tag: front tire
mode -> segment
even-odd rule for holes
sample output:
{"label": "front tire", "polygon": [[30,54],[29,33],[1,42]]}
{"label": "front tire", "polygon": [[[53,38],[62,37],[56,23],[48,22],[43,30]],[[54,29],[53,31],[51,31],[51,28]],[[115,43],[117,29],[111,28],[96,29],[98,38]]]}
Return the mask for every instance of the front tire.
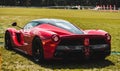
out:
{"label": "front tire", "polygon": [[35,62],[39,62],[40,60],[40,62],[44,60],[43,50],[42,43],[39,37],[35,37],[32,44],[32,55],[33,59]]}
{"label": "front tire", "polygon": [[11,32],[7,31],[5,33],[5,49],[10,50],[12,50],[12,46],[10,33]]}

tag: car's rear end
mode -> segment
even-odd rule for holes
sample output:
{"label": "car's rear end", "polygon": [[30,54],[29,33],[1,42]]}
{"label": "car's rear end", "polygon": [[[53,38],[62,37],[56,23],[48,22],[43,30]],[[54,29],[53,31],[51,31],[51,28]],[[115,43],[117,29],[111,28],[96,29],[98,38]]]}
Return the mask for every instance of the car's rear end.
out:
{"label": "car's rear end", "polygon": [[[63,20],[55,19],[43,19],[38,21],[41,23],[41,22],[45,22],[38,27],[44,29],[44,32],[40,34],[42,34],[42,35],[45,39],[42,40],[43,44],[44,51],[44,55],[45,59],[60,58],[76,58],[74,59],[79,58],[83,59],[86,58],[84,59],[95,58],[104,58],[109,55],[110,55],[111,48],[111,44],[110,43],[111,39],[110,35],[106,32],[102,30],[82,30],[78,28],[69,22]],[[49,36],[47,35],[50,34]]]}
{"label": "car's rear end", "polygon": [[78,58],[82,59],[97,58],[105,58],[105,57],[110,55],[111,50],[111,46],[110,42],[111,40],[110,35],[87,35],[83,34],[85,35],[75,35],[65,36],[61,37],[60,42],[56,48],[55,50],[54,57],[57,58],[76,58],[74,59]]}

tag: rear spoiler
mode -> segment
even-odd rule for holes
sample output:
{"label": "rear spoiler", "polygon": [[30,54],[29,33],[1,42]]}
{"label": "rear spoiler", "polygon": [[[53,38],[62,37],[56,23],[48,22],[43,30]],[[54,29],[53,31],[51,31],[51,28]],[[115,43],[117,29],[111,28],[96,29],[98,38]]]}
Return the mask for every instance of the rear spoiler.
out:
{"label": "rear spoiler", "polygon": [[84,34],[82,35],[69,35],[61,36],[61,38],[73,38],[71,39],[76,38],[105,38],[107,36],[105,35],[92,35]]}

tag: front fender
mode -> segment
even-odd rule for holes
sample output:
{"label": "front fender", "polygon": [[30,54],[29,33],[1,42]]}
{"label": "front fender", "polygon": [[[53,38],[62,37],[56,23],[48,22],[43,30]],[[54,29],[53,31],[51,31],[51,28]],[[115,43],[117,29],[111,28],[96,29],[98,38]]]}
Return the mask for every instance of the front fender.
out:
{"label": "front fender", "polygon": [[16,34],[14,33],[19,32],[14,28],[8,28],[5,32],[9,31],[8,32],[10,33],[11,41],[13,46],[21,46],[18,42],[16,38]]}
{"label": "front fender", "polygon": [[11,33],[10,34],[11,36],[15,36],[15,32],[16,32],[18,31],[14,28],[8,28],[5,32],[7,31]]}

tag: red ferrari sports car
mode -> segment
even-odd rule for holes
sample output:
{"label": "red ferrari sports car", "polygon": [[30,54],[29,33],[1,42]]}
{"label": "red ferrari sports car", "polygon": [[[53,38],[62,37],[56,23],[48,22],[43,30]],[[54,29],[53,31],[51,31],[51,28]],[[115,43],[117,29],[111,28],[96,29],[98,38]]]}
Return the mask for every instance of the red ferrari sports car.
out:
{"label": "red ferrari sports car", "polygon": [[[37,20],[33,20],[28,23],[22,28],[19,30],[14,29],[16,28],[8,28],[5,32],[5,48],[9,50],[14,49],[15,49],[24,53],[32,56],[35,61],[39,61],[45,59],[68,59],[73,58],[77,59],[79,58],[83,59],[100,58],[104,59],[105,57],[110,55],[111,51],[111,37],[109,33],[102,30],[82,30],[75,26],[69,22],[64,20],[56,19],[35,19]],[[15,26],[19,27],[15,21],[12,25],[13,26]]]}

